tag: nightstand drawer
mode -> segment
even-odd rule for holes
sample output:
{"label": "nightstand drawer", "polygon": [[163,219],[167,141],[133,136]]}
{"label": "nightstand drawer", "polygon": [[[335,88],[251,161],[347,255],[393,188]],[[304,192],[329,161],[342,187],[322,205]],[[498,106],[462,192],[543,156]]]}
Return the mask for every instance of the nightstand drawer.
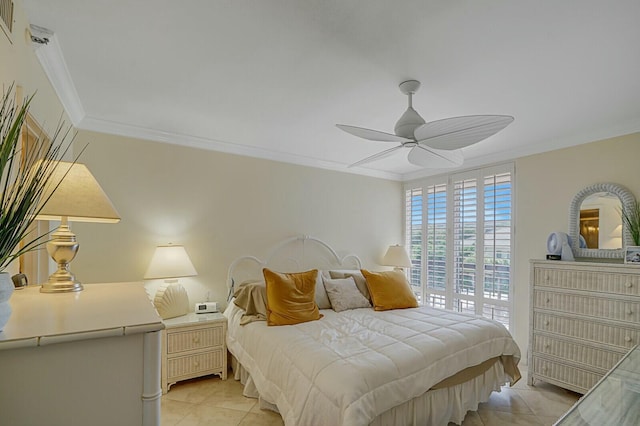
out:
{"label": "nightstand drawer", "polygon": [[222,349],[217,349],[212,351],[192,355],[175,357],[167,359],[167,375],[169,381],[186,376],[190,376],[209,371],[221,372],[224,365],[224,354]]}
{"label": "nightstand drawer", "polygon": [[167,354],[173,354],[203,348],[219,346],[223,345],[224,333],[223,325],[205,328],[180,332],[176,331],[167,332]]}

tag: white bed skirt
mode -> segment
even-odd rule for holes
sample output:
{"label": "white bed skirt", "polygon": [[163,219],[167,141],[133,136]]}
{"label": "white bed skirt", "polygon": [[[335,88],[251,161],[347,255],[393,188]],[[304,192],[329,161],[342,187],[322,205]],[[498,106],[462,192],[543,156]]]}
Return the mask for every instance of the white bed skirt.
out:
{"label": "white bed skirt", "polygon": [[[439,426],[446,425],[450,422],[460,425],[468,411],[477,411],[479,403],[488,401],[492,391],[500,391],[501,386],[507,383],[511,379],[505,372],[501,362],[497,362],[483,374],[467,382],[447,388],[431,390],[416,398],[382,413],[369,426]],[[244,386],[243,396],[259,399],[260,408],[279,412],[275,405],[261,397],[249,373],[236,359],[232,357],[232,367],[235,379],[240,381]]]}

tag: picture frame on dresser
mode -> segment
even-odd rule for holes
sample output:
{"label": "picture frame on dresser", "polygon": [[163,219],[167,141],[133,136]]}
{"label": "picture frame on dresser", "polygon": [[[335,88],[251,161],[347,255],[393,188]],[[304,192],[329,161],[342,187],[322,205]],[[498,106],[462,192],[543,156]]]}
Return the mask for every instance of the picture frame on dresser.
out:
{"label": "picture frame on dresser", "polygon": [[640,265],[640,246],[629,246],[625,248],[625,253],[624,262],[627,264],[635,264]]}

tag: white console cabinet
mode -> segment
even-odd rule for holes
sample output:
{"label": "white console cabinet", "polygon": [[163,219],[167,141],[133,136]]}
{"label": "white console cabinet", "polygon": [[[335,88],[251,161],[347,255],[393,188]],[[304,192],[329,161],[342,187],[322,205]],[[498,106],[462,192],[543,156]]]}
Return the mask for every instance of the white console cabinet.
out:
{"label": "white console cabinet", "polygon": [[53,294],[40,293],[37,286],[15,291],[10,300],[13,312],[0,335],[0,425],[97,426],[151,426],[160,425],[160,399],[161,331],[164,327],[141,283],[110,283],[106,284],[85,284],[82,292]]}

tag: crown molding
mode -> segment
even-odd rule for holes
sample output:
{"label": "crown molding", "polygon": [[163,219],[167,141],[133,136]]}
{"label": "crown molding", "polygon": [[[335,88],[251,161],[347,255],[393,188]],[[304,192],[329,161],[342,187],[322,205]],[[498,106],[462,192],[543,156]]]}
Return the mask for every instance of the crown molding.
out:
{"label": "crown molding", "polygon": [[194,136],[162,131],[98,119],[93,117],[85,116],[83,120],[76,126],[78,129],[122,136],[202,149],[281,162],[298,165],[372,177],[395,181],[401,181],[401,174],[370,169],[362,167],[348,168],[346,164],[286,153],[261,148]]}
{"label": "crown molding", "polygon": [[51,33],[46,39],[47,43],[43,44],[34,42],[35,53],[44,71],[48,78],[73,125],[76,126],[82,121],[85,116],[85,112],[69,72],[59,43],[55,34]]}

